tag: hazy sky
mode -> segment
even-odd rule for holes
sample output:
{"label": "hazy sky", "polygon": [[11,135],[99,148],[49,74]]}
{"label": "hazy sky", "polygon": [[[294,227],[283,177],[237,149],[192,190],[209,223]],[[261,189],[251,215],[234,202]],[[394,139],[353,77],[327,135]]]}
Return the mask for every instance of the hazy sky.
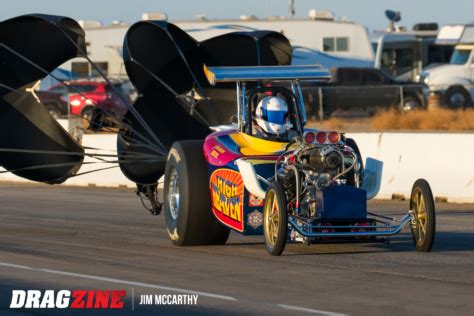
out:
{"label": "hazy sky", "polygon": [[[0,20],[26,13],[44,13],[64,15],[77,19],[91,19],[109,23],[114,20],[121,20],[130,23],[139,20],[143,12],[166,12],[170,20],[191,19],[198,14],[205,14],[209,19],[220,18],[237,18],[241,15],[248,14],[254,14],[260,17],[275,15],[287,15],[288,0],[144,0],[1,0],[2,6],[0,13]],[[351,20],[356,21],[372,29],[386,28],[387,21],[384,15],[385,9],[394,9],[402,12],[402,25],[410,27],[417,22],[437,22],[441,24],[474,22],[474,0],[331,0],[295,0],[296,6],[296,17],[306,17],[310,8],[333,11],[339,17],[344,16]]]}

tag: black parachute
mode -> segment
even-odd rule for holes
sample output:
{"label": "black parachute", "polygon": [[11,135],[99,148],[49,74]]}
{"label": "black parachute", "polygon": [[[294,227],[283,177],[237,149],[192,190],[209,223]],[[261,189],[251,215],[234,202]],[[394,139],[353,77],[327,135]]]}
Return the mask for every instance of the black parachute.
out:
{"label": "black parachute", "polygon": [[[128,31],[123,45],[125,66],[130,79],[137,89],[140,96],[133,106],[151,128],[165,148],[170,148],[174,141],[189,139],[203,139],[210,131],[209,127],[229,123],[236,110],[235,86],[223,85],[211,87],[204,76],[203,65],[218,66],[286,65],[291,63],[292,48],[288,40],[280,33],[268,31],[238,32],[230,33],[199,42],[175,25],[164,21],[143,21],[135,24]],[[121,164],[122,171],[131,180],[137,183],[146,184],[154,183],[163,175],[166,156],[154,165],[138,163]],[[151,153],[152,149],[142,145],[132,131],[126,130],[118,136],[118,149],[123,158],[127,158],[123,151],[145,153]],[[141,134],[150,137],[140,124],[131,115],[127,115],[128,124]]]}
{"label": "black parachute", "polygon": [[[175,25],[164,21],[142,21],[131,26],[126,35],[123,48],[124,63],[129,77],[140,95],[122,119],[117,145],[118,160],[121,170],[129,179],[138,184],[155,184],[162,175],[168,151],[174,141],[188,139],[203,139],[210,131],[210,126],[228,124],[236,111],[234,86],[222,84],[212,88],[204,77],[203,65],[220,66],[286,65],[291,63],[292,48],[289,42],[282,34],[270,31],[236,32],[223,35],[199,42]],[[52,183],[59,183],[74,175],[83,162],[85,152],[81,145],[71,138],[32,95],[24,92],[24,88],[30,86],[66,61],[76,57],[86,57],[85,33],[73,19],[44,15],[27,15],[0,22],[0,165],[11,172],[31,180]]]}
{"label": "black parachute", "polygon": [[0,165],[17,175],[35,181],[44,182],[53,184],[63,182],[77,171],[83,162],[84,150],[51,116],[47,110],[29,93],[19,90],[46,76],[47,72],[51,72],[63,63],[73,58],[81,56],[78,47],[85,51],[85,33],[74,20],[62,17],[43,15],[26,15],[4,21],[0,23],[0,142]]}

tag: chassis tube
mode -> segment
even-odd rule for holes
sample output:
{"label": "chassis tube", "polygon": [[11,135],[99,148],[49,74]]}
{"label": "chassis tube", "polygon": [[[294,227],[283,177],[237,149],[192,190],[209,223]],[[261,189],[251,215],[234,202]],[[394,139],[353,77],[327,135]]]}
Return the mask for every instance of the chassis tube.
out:
{"label": "chassis tube", "polygon": [[[290,224],[297,232],[305,237],[349,237],[372,236],[386,236],[395,235],[399,233],[405,227],[409,224],[412,219],[412,215],[408,213],[400,219],[400,224],[384,231],[380,231],[354,232],[330,232],[332,233],[324,232],[326,233],[320,232],[305,232],[296,222],[292,217],[289,217],[288,220]],[[321,227],[324,228],[331,228],[331,226]],[[370,226],[365,227],[370,229]],[[310,227],[313,229],[313,226]]]}

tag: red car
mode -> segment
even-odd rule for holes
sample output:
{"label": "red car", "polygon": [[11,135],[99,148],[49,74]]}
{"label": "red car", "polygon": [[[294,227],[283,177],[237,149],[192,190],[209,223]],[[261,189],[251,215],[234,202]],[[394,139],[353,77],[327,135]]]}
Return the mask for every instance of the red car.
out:
{"label": "red car", "polygon": [[[127,106],[110,85],[106,82],[84,81],[69,82],[70,89],[60,84],[52,87],[47,91],[64,94],[66,98],[66,101],[69,96],[70,112],[71,114],[90,119],[95,108],[97,107],[106,111],[106,113],[112,113],[123,114],[127,111]],[[127,82],[113,84],[122,94],[131,104],[129,96],[124,86]]]}

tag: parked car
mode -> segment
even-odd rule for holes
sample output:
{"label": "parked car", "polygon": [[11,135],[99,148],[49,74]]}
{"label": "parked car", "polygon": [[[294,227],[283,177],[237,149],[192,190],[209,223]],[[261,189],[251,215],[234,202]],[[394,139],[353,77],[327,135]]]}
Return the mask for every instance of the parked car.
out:
{"label": "parked car", "polygon": [[474,45],[470,44],[462,44],[456,46],[449,64],[437,65],[425,69],[421,74],[419,80],[429,86],[430,93],[440,96],[445,106],[453,109],[460,108],[465,108],[471,106],[474,98],[474,88],[473,84],[474,78]]}
{"label": "parked car", "polygon": [[332,80],[328,83],[313,83],[305,86],[305,93],[309,102],[306,104],[308,116],[320,116],[319,112],[320,110],[319,105],[321,100],[323,105],[324,116],[328,116],[336,110],[360,110],[367,111],[370,115],[380,109],[386,109],[392,107],[404,108],[405,111],[417,109],[425,109],[427,106],[427,101],[429,93],[428,86],[422,83],[418,83],[410,81],[400,81],[395,79],[381,70],[373,68],[331,68]]}
{"label": "parked car", "polygon": [[[108,83],[104,82],[88,81],[76,81],[68,83],[70,88],[60,84],[54,86],[49,89],[49,92],[60,93],[68,99],[71,107],[70,114],[75,115],[90,119],[95,108],[98,107],[110,113],[124,114],[127,110],[127,106]],[[114,85],[125,97],[130,104],[131,100],[129,94],[123,86],[128,84],[126,82],[113,83]]]}
{"label": "parked car", "polygon": [[49,91],[35,91],[36,96],[38,97],[41,102],[47,109],[53,117],[57,119],[66,116],[68,113],[68,105],[66,97],[62,94]]}

